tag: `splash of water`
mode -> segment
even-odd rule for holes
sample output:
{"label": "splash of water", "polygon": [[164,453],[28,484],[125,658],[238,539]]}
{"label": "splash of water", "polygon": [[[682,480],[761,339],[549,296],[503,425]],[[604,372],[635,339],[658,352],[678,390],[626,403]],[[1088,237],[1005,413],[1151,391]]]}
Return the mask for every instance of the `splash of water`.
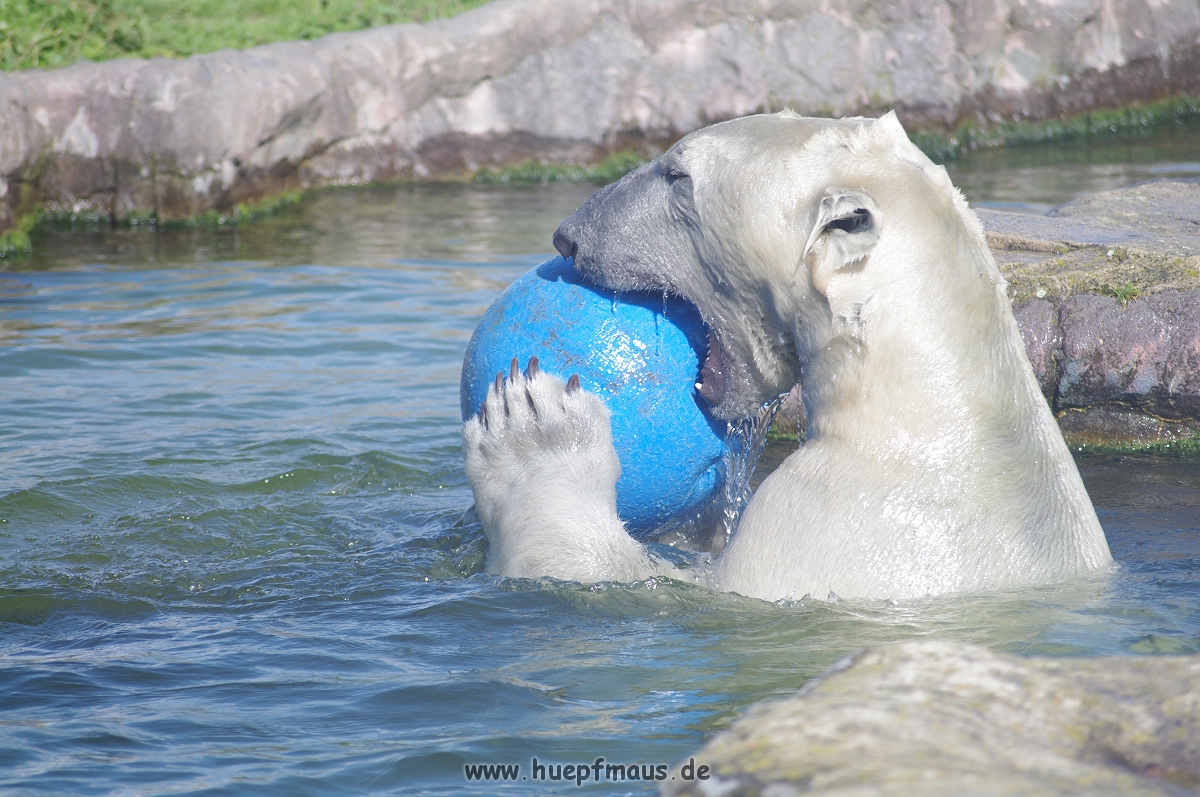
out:
{"label": "splash of water", "polygon": [[751,481],[775,416],[787,393],[763,405],[754,415],[728,424],[726,435],[726,453],[723,459],[725,478],[721,491],[705,506],[694,515],[661,529],[658,543],[680,550],[698,552],[715,557],[724,549],[736,528],[740,516],[751,496]]}
{"label": "splash of water", "polygon": [[786,393],[763,405],[755,414],[729,423],[726,435],[725,476],[722,499],[722,526],[713,541],[712,550],[714,555],[724,548],[736,529],[739,518],[751,496],[751,479],[766,442],[773,421],[786,396]]}
{"label": "splash of water", "polygon": [[715,558],[725,547],[735,531],[741,514],[748,503],[752,493],[751,485],[754,472],[765,446],[770,428],[787,395],[783,394],[762,406],[755,414],[728,424],[726,434],[726,452],[723,460],[725,476],[721,491],[695,515],[663,529],[657,542],[681,550],[701,552]]}

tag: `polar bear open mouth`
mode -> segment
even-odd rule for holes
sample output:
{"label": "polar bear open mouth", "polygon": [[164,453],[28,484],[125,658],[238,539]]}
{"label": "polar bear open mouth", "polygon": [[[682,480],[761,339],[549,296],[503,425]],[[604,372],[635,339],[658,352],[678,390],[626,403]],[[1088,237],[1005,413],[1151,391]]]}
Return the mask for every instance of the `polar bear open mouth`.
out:
{"label": "polar bear open mouth", "polygon": [[752,273],[733,266],[740,254],[731,252],[707,252],[687,232],[710,228],[704,224],[707,209],[702,207],[682,163],[682,150],[673,150],[665,156],[638,169],[617,182],[599,190],[559,227],[554,237],[554,247],[590,281],[616,291],[643,291],[678,296],[696,307],[709,330],[706,352],[702,352],[695,388],[717,418],[732,420],[753,415],[764,403],[789,390],[798,378],[796,349],[791,330],[764,301],[769,294],[756,285],[737,284],[740,273]]}
{"label": "polar bear open mouth", "polygon": [[[679,297],[697,307],[708,330],[705,352],[700,354],[700,368],[695,385],[696,392],[714,407],[720,405],[726,394],[729,382],[726,367],[728,356],[721,344],[721,336],[711,318],[707,316],[694,297],[688,296],[669,283],[662,281],[639,263],[637,257],[624,257],[616,261],[608,246],[588,246],[589,230],[578,222],[581,213],[590,206],[603,203],[605,199],[620,190],[614,184],[600,190],[575,214],[558,228],[554,237],[554,245],[563,258],[571,260],[577,269],[590,280],[603,287],[617,291],[633,289]],[[585,240],[585,250],[580,250],[580,237]],[[628,274],[637,274],[632,281]]]}
{"label": "polar bear open mouth", "polygon": [[[555,243],[563,257],[572,260],[577,270],[586,277],[602,287],[616,291],[635,290],[681,298],[696,307],[707,329],[705,350],[698,353],[700,365],[695,384],[695,390],[719,416],[727,420],[749,415],[763,403],[765,399],[735,397],[731,376],[731,372],[742,372],[748,369],[738,367],[738,362],[724,342],[735,333],[722,327],[707,310],[705,303],[670,284],[647,278],[643,272],[634,283],[620,277],[621,271],[630,265],[611,261],[590,249],[580,251],[577,243],[563,235],[562,230],[568,226],[566,221],[555,238]],[[764,389],[743,377],[740,381],[744,392],[749,389],[756,393]],[[732,414],[722,411],[730,399],[744,410]]]}
{"label": "polar bear open mouth", "polygon": [[698,393],[711,405],[715,406],[719,404],[724,395],[726,386],[722,358],[719,346],[716,342],[714,334],[710,332],[707,339],[707,351],[695,387]]}

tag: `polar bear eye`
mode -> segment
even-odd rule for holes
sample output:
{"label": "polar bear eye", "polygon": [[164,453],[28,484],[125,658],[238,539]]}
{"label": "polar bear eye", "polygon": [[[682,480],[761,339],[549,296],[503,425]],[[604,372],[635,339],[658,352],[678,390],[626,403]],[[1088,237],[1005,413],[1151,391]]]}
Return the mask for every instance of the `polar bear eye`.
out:
{"label": "polar bear eye", "polygon": [[682,180],[690,179],[690,175],[679,170],[671,169],[666,173],[665,177],[668,183],[672,185]]}
{"label": "polar bear eye", "polygon": [[835,229],[850,233],[856,233],[872,229],[872,218],[870,212],[865,208],[854,208],[851,214],[832,220],[825,225],[826,230]]}
{"label": "polar bear eye", "polygon": [[681,180],[685,180],[690,179],[690,175],[676,163],[669,162],[662,164],[662,172],[665,179],[670,186]]}

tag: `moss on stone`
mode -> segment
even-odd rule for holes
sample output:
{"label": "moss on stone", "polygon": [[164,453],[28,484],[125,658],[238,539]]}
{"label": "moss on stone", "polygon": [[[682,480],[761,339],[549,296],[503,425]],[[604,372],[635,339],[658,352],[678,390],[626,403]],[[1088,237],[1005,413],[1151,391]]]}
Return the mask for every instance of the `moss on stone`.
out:
{"label": "moss on stone", "polygon": [[[194,217],[182,219],[156,220],[157,224],[166,227],[208,227],[231,226],[248,223],[277,213],[300,202],[303,197],[303,191],[288,191],[251,202],[237,204],[232,211],[220,211],[213,209]],[[135,223],[130,216],[130,224]]]}
{"label": "moss on stone", "polygon": [[1073,452],[1103,455],[1148,455],[1200,461],[1200,433],[1192,437],[1149,444],[1127,443],[1115,441],[1107,441],[1100,443],[1082,443],[1070,441],[1070,447]]}
{"label": "moss on stone", "polygon": [[39,208],[19,218],[14,228],[0,235],[0,258],[9,258],[29,254],[32,250],[31,235],[43,218],[43,213]]}
{"label": "moss on stone", "polygon": [[783,424],[779,423],[778,420],[768,430],[767,438],[768,442],[801,442],[800,437],[800,432],[794,428],[788,428]]}
{"label": "moss on stone", "polygon": [[305,191],[289,191],[251,202],[239,203],[230,211],[210,210],[194,217],[179,219],[162,219],[152,212],[133,212],[113,220],[109,215],[97,210],[91,210],[75,213],[60,211],[44,211],[40,208],[20,218],[15,229],[0,235],[0,258],[8,258],[28,254],[32,251],[31,237],[38,228],[52,227],[67,228],[90,228],[115,226],[120,228],[153,227],[172,228],[195,228],[233,226],[249,223],[275,214],[300,202]]}
{"label": "moss on stone", "polygon": [[633,150],[623,150],[610,155],[594,165],[568,165],[546,164],[532,161],[510,167],[481,169],[474,174],[473,180],[478,183],[543,182],[613,182],[647,162],[647,159]]}
{"label": "moss on stone", "polygon": [[1143,135],[1182,125],[1200,125],[1200,97],[1184,96],[1116,109],[1103,109],[1052,120],[1036,121],[1016,121],[985,125],[967,123],[948,135],[932,131],[916,131],[910,137],[932,160],[944,162],[977,149],[1006,146],[1024,146],[1096,139],[1121,135]]}

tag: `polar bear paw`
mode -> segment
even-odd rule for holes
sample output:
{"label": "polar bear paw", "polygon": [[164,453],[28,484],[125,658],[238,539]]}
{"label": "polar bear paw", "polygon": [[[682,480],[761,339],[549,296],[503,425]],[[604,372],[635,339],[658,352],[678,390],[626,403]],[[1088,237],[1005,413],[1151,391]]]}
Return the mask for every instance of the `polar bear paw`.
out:
{"label": "polar bear paw", "polygon": [[464,426],[464,442],[468,474],[475,486],[474,471],[485,477],[480,483],[498,480],[512,486],[532,475],[554,481],[560,466],[575,470],[573,464],[586,462],[597,485],[610,483],[613,490],[621,469],[612,445],[609,411],[598,397],[581,389],[577,374],[567,382],[540,371],[537,358],[532,357],[526,372],[522,373],[514,357],[507,380],[499,372],[478,415]]}
{"label": "polar bear paw", "polygon": [[488,570],[513,577],[552,577],[567,580],[635,580],[650,575],[651,569],[645,550],[627,534],[616,512],[616,484],[621,468],[612,442],[609,411],[598,397],[581,389],[577,375],[565,382],[540,370],[535,356],[523,374],[514,358],[507,380],[499,373],[478,415],[463,424],[463,442],[467,476],[475,496],[477,511],[489,541]]}

